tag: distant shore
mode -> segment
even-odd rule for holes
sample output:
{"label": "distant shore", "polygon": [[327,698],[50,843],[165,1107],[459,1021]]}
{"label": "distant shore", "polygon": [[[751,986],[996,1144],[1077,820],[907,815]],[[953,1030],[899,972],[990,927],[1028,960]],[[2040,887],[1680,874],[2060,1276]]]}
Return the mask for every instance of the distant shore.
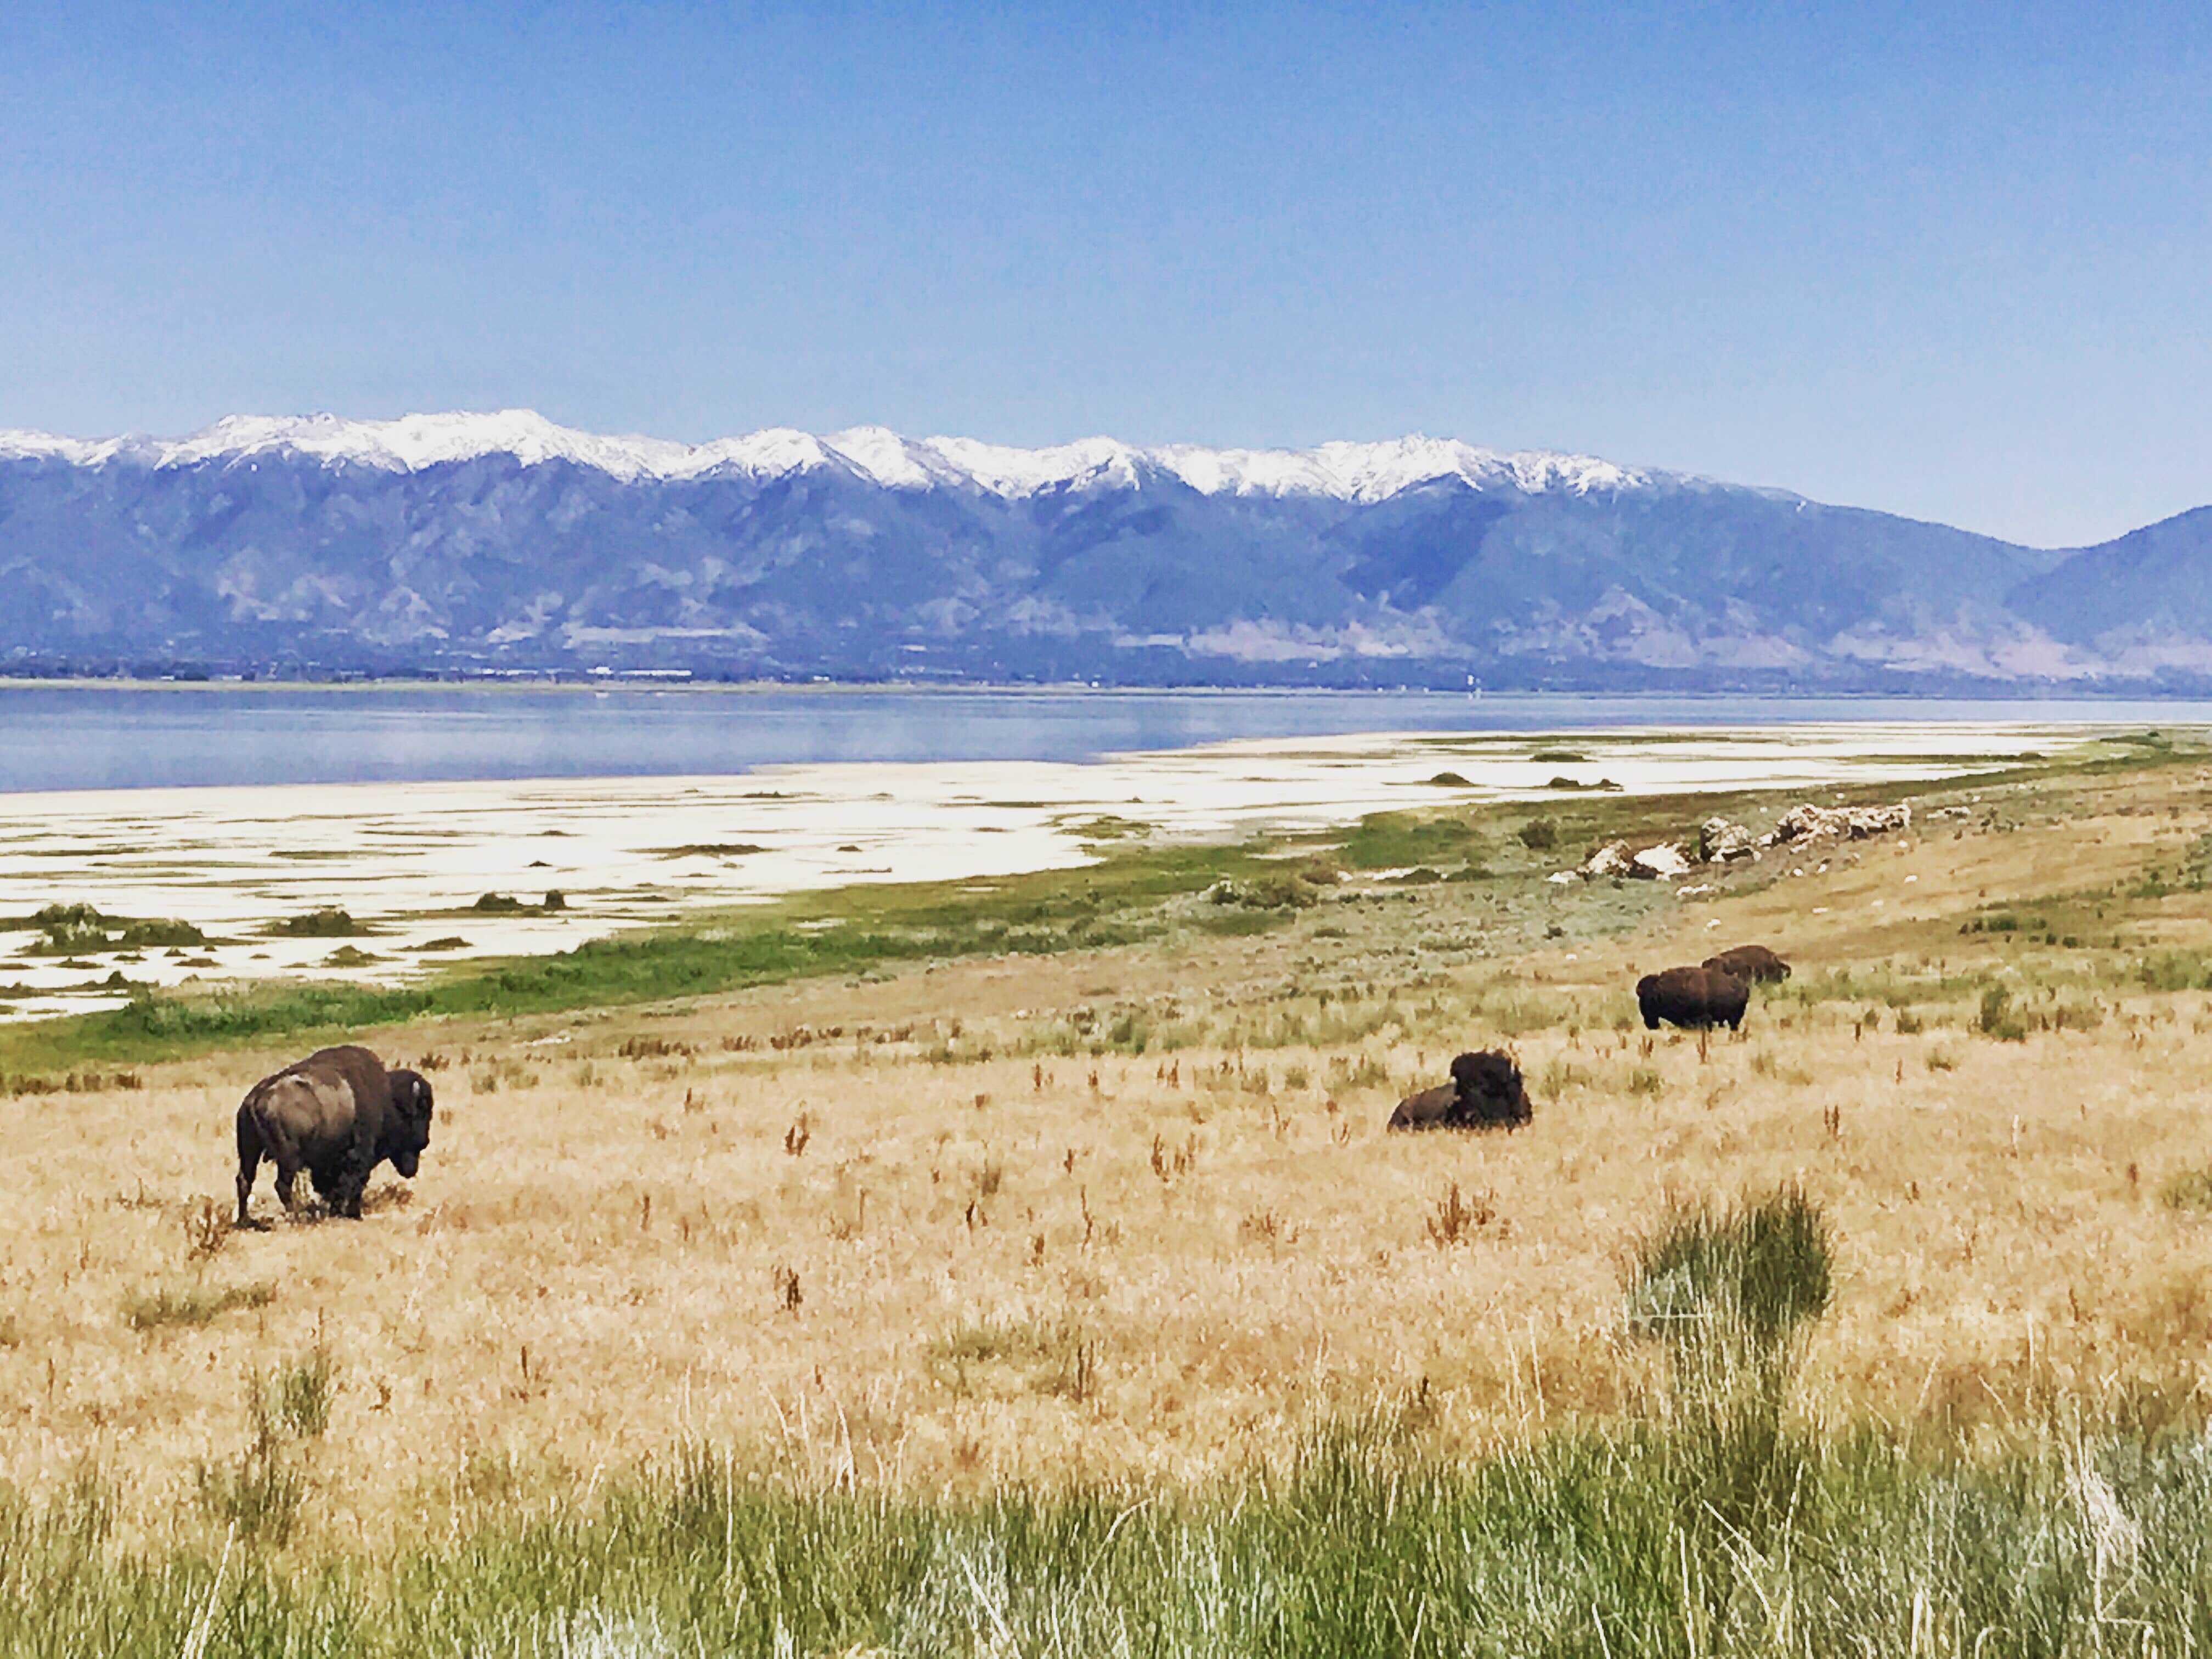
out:
{"label": "distant shore", "polygon": [[2056,707],[2139,707],[2148,709],[2197,709],[2203,723],[2212,723],[2212,697],[2129,689],[2104,691],[2084,686],[1910,691],[1865,688],[1705,689],[1488,686],[1337,685],[1315,684],[1102,684],[1094,680],[996,681],[932,678],[859,680],[833,678],[722,680],[680,671],[629,670],[602,675],[565,670],[456,675],[347,676],[316,678],[200,675],[144,677],[0,675],[0,690],[301,693],[512,690],[549,692],[678,691],[740,695],[853,695],[1222,698],[1419,698],[1481,703],[1542,700],[1577,700],[1610,703],[1773,703],[2014,707],[2039,710]]}

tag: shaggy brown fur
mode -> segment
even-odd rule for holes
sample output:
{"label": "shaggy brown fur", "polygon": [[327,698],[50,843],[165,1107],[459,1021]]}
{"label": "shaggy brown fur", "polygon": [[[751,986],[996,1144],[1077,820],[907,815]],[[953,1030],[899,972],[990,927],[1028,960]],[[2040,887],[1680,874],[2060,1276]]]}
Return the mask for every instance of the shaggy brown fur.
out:
{"label": "shaggy brown fur", "polygon": [[1674,967],[1640,979],[1636,990],[1645,1029],[1656,1030],[1662,1021],[1684,1028],[1702,1029],[1722,1024],[1739,1030],[1750,997],[1748,983],[1733,975],[1702,965]]}
{"label": "shaggy brown fur", "polygon": [[413,1178],[429,1137],[434,1098],[428,1081],[409,1069],[387,1072],[377,1056],[366,1048],[349,1045],[319,1050],[254,1085],[236,1113],[238,1226],[250,1226],[249,1198],[263,1157],[276,1164],[277,1195],[287,1211],[293,1207],[295,1181],[304,1168],[332,1213],[358,1218],[368,1178],[377,1164],[388,1159],[401,1176]]}
{"label": "shaggy brown fur", "polygon": [[1401,1102],[1386,1127],[1394,1130],[1434,1128],[1516,1127],[1528,1121],[1534,1114],[1518,1066],[1509,1054],[1497,1050],[1462,1053],[1451,1062],[1452,1084],[1425,1090]]}
{"label": "shaggy brown fur", "polygon": [[1705,960],[1703,966],[1724,972],[1751,984],[1785,981],[1791,975],[1790,965],[1766,945],[1746,945],[1730,948]]}

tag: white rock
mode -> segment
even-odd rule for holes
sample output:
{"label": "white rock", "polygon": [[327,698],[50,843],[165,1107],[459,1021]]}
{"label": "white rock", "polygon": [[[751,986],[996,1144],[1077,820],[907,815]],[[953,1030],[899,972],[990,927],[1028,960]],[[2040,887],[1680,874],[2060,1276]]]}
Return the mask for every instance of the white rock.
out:
{"label": "white rock", "polygon": [[1631,860],[1629,874],[1642,879],[1666,878],[1670,879],[1687,874],[1692,866],[1692,860],[1678,844],[1662,843],[1636,852]]}
{"label": "white rock", "polygon": [[1765,847],[1819,839],[1862,839],[1899,832],[1910,828],[1911,809],[1904,803],[1874,807],[1822,807],[1806,802],[1789,810],[1759,843]]}
{"label": "white rock", "polygon": [[1633,874],[1632,853],[1626,840],[1616,840],[1594,851],[1579,868],[1577,873],[1586,879],[1621,877]]}
{"label": "white rock", "polygon": [[1723,863],[1757,859],[1758,840],[1748,828],[1717,817],[1706,820],[1699,830],[1698,855],[1701,861]]}

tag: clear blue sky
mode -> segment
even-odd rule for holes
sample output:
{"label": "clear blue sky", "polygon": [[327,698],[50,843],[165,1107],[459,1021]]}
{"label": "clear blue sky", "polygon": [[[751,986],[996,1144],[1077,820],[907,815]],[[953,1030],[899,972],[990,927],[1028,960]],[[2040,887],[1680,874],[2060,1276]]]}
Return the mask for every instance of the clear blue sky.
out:
{"label": "clear blue sky", "polygon": [[191,430],[223,414],[529,406],[581,428],[700,440],[779,423],[822,431],[863,422],[1030,444],[1104,432],[1135,441],[1285,446],[1424,431],[1498,447],[1549,447],[1787,488],[2053,545],[2102,538],[2212,496],[2212,7],[2094,5],[1224,6],[137,5],[12,0],[0,10],[0,424],[88,434]]}

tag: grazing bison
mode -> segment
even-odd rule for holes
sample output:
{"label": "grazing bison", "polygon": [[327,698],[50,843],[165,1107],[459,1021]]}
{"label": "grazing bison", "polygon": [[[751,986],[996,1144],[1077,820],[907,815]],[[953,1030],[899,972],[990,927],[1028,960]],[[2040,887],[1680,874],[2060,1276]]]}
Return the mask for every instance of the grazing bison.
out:
{"label": "grazing bison", "polygon": [[1424,1091],[1401,1102],[1388,1122],[1389,1129],[1515,1127],[1529,1121],[1533,1112],[1518,1066],[1507,1054],[1494,1050],[1460,1054],[1450,1064],[1453,1083]]}
{"label": "grazing bison", "polygon": [[1792,972],[1789,963],[1766,946],[1753,945],[1735,946],[1705,959],[1702,966],[1720,970],[1752,984],[1787,981]]}
{"label": "grazing bison", "polygon": [[276,1166],[276,1193],[288,1212],[294,1204],[294,1182],[303,1169],[307,1174],[331,1212],[358,1219],[368,1178],[377,1164],[388,1159],[401,1176],[412,1179],[429,1137],[434,1100],[428,1082],[412,1070],[387,1071],[373,1053],[356,1045],[321,1049],[257,1083],[243,1100],[236,1115],[238,1225],[249,1227],[248,1200],[261,1159],[265,1156]]}
{"label": "grazing bison", "polygon": [[1645,1029],[1656,1030],[1663,1020],[1682,1028],[1703,1029],[1723,1023],[1732,1030],[1739,1029],[1748,1002],[1749,987],[1746,981],[1725,971],[1702,965],[1670,968],[1640,979],[1636,988]]}

